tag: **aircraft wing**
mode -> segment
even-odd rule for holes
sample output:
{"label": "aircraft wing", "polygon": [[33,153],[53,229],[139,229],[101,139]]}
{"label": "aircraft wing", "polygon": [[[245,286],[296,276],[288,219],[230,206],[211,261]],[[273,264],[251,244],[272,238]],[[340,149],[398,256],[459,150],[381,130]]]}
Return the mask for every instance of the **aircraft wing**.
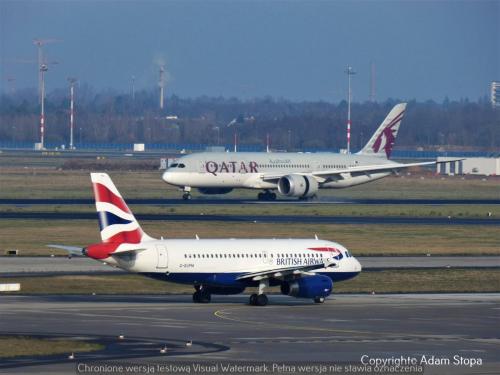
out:
{"label": "aircraft wing", "polygon": [[[446,163],[463,160],[465,159],[454,159],[456,160],[422,162],[414,163],[396,163],[378,164],[362,166],[356,166],[343,169],[317,171],[293,173],[293,174],[306,175],[311,175],[317,178],[319,182],[324,182],[329,179],[338,177],[342,177],[343,174],[353,173],[360,174],[368,174],[375,172],[395,172],[402,169],[417,166],[425,166]],[[265,175],[261,176],[264,181],[274,181],[278,180],[282,177],[292,173],[282,173],[284,174]]]}
{"label": "aircraft wing", "polygon": [[294,276],[313,275],[314,273],[309,271],[311,271],[323,268],[336,267],[339,265],[337,263],[329,259],[324,259],[322,263],[313,264],[313,265],[296,266],[280,268],[276,268],[262,271],[247,273],[240,275],[237,280],[249,280],[257,281],[263,279],[269,278],[282,279],[286,278],[290,276]]}

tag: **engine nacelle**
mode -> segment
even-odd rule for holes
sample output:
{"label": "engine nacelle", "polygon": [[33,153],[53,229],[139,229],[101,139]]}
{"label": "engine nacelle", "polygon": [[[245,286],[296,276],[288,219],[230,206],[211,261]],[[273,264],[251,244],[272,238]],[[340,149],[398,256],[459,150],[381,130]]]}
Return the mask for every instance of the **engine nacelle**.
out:
{"label": "engine nacelle", "polygon": [[288,196],[305,198],[313,196],[317,193],[319,186],[317,180],[310,176],[301,175],[295,174],[285,176],[281,177],[278,181],[278,191],[283,195]]}
{"label": "engine nacelle", "polygon": [[203,194],[209,195],[222,194],[226,194],[232,191],[234,189],[232,188],[198,188],[198,191]]}
{"label": "engine nacelle", "polygon": [[287,295],[299,298],[307,298],[326,297],[331,294],[333,287],[333,282],[328,276],[317,275],[311,276],[303,277],[293,281],[281,283],[281,293]]}

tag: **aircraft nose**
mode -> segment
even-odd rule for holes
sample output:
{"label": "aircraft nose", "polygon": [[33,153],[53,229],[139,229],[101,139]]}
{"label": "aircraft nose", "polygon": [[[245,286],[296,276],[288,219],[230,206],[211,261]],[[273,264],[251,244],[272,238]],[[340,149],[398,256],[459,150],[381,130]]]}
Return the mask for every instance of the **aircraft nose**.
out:
{"label": "aircraft nose", "polygon": [[353,260],[354,271],[357,272],[361,272],[362,268],[362,266],[360,262],[355,258],[351,259]]}
{"label": "aircraft nose", "polygon": [[174,173],[168,170],[163,173],[162,178],[165,182],[169,183],[173,183],[174,181]]}

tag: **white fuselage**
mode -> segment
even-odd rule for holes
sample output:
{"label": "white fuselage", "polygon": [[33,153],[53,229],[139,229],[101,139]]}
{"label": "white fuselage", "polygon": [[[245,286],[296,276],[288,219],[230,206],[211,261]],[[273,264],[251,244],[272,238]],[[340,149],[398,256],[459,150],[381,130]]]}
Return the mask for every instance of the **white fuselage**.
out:
{"label": "white fuselage", "polygon": [[[119,267],[128,271],[155,276],[164,275],[166,279],[176,282],[190,284],[197,283],[230,286],[236,283],[236,278],[243,274],[297,266],[317,264],[319,268],[314,270],[315,273],[327,274],[334,280],[343,280],[356,276],[361,270],[361,264],[341,245],[334,242],[312,239],[291,239],[285,240],[263,239],[236,239],[232,240],[224,239],[206,239],[200,240],[173,239],[148,241],[137,244],[121,244],[117,251],[131,249],[145,249],[130,254],[110,257],[102,260],[108,263]],[[335,261],[334,267],[323,268],[324,263],[328,259]]]}
{"label": "white fuselage", "polygon": [[[204,152],[184,156],[178,159],[163,175],[163,180],[168,183],[179,187],[210,188],[240,188],[263,189],[277,189],[277,182],[266,177],[275,175],[280,176],[294,174],[312,174],[313,172],[343,170],[353,167],[387,164],[389,166],[396,163],[379,157],[352,154],[348,155],[331,153],[249,153],[242,152],[234,153],[218,153]],[[390,175],[389,171],[366,173],[343,173],[338,176],[320,181],[319,188],[344,188],[370,182]]]}

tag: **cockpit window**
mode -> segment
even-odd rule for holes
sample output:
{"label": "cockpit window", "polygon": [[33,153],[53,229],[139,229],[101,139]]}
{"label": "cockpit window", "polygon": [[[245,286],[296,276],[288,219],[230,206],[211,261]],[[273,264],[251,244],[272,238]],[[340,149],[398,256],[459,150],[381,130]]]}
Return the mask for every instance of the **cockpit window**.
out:
{"label": "cockpit window", "polygon": [[178,165],[178,163],[174,163],[170,165],[170,168],[176,168]]}
{"label": "cockpit window", "polygon": [[185,164],[181,163],[179,165],[178,163],[178,168],[185,168]]}

